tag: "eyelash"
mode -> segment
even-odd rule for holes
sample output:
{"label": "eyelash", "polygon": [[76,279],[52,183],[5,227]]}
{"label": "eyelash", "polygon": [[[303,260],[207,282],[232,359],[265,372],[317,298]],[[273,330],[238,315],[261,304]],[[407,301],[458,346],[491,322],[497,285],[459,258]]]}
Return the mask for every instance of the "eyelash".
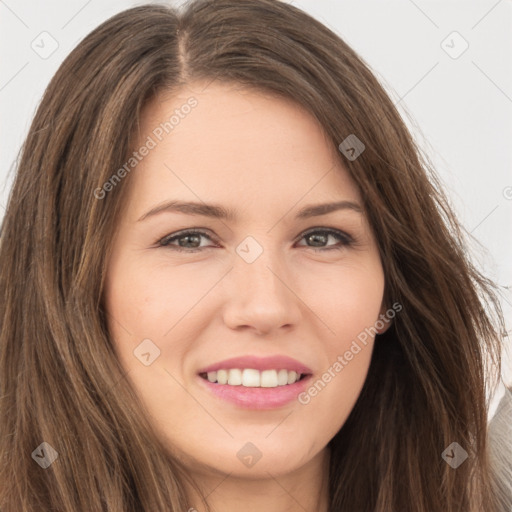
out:
{"label": "eyelash", "polygon": [[[325,248],[318,248],[307,246],[301,246],[311,248],[315,252],[322,252],[334,250],[341,250],[346,247],[353,245],[354,241],[350,235],[341,231],[329,228],[316,228],[303,233],[298,239],[299,241],[308,236],[309,235],[319,233],[331,235],[340,241],[341,245]],[[171,249],[180,252],[195,253],[203,251],[205,249],[210,249],[213,247],[193,248],[195,249],[185,248],[175,245],[170,245],[171,242],[190,235],[201,235],[209,239],[210,241],[215,242],[209,234],[200,230],[186,230],[173,235],[169,235],[161,239],[157,242],[157,246]]]}

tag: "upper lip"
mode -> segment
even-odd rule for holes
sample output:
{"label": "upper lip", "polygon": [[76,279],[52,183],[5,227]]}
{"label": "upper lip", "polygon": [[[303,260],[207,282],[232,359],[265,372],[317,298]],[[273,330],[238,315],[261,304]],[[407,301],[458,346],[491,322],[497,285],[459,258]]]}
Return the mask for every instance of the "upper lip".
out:
{"label": "upper lip", "polygon": [[283,369],[290,371],[294,371],[300,374],[311,374],[312,370],[308,367],[295,359],[282,355],[277,355],[268,357],[248,356],[244,356],[227,359],[210,365],[201,369],[198,373],[206,373],[224,369],[255,369],[260,371],[274,369],[278,370]]}

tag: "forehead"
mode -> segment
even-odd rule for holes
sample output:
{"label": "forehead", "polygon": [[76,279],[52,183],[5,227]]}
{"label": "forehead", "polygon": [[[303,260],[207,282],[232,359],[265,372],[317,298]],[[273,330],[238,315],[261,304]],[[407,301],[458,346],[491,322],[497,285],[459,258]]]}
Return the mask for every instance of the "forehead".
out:
{"label": "forehead", "polygon": [[283,203],[290,207],[304,199],[304,203],[342,199],[359,200],[358,190],[343,166],[336,148],[328,139],[319,122],[308,112],[293,101],[253,89],[242,88],[236,84],[216,83],[206,84],[194,83],[173,94],[162,92],[148,104],[142,115],[136,149],[144,145],[152,147],[139,162],[132,177],[135,207],[176,197],[231,205],[235,208]]}

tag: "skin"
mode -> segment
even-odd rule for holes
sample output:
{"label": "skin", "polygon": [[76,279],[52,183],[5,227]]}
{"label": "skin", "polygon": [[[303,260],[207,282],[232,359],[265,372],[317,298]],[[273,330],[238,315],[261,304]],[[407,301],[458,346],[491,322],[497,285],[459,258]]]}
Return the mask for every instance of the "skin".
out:
{"label": "skin", "polygon": [[[133,170],[108,265],[104,300],[109,316],[109,330],[118,355],[130,381],[143,402],[154,429],[168,451],[184,463],[203,488],[213,509],[225,512],[238,510],[276,512],[301,509],[327,512],[327,483],[329,454],[326,445],[347,420],[366,379],[374,340],[370,335],[368,344],[306,405],[294,401],[275,410],[245,410],[221,400],[200,386],[197,370],[212,363],[240,355],[288,355],[312,368],[314,382],[345,352],[364,329],[373,326],[383,312],[384,275],[375,240],[364,214],[347,208],[301,221],[294,216],[303,206],[345,200],[361,204],[361,195],[317,121],[294,102],[231,84],[195,82],[175,94],[161,94],[146,107],[140,128],[140,141],[145,141],[155,128],[193,95],[199,103]],[[236,211],[238,219],[231,221],[167,211],[138,220],[147,211],[171,198],[219,204]],[[211,236],[180,242],[193,251],[200,243],[202,252],[179,252],[156,242],[180,230],[200,228]],[[146,367],[133,353],[143,339],[149,339],[160,349],[160,356]],[[264,251],[253,263],[246,262],[235,250],[247,236],[252,236]],[[253,467],[245,467],[236,454],[249,440],[263,454]],[[317,231],[327,228],[338,229],[354,238],[353,245],[342,245],[338,239]],[[190,489],[190,506],[203,511],[199,498]],[[317,246],[304,233],[312,228],[321,239]],[[314,251],[320,248],[341,246],[341,250]]]}

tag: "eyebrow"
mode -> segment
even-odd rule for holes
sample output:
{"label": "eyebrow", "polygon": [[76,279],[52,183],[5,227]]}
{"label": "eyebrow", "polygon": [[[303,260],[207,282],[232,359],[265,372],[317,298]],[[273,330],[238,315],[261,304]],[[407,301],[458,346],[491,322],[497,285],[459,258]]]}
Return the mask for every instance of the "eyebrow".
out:
{"label": "eyebrow", "polygon": [[[216,218],[234,222],[238,218],[235,211],[216,204],[208,204],[200,202],[187,202],[175,200],[169,200],[156,206],[148,211],[139,218],[138,222],[163,212],[172,212]],[[352,210],[359,213],[363,211],[360,205],[351,201],[342,201],[313,205],[309,205],[303,208],[297,213],[296,218],[300,220],[323,215],[340,210]]]}

